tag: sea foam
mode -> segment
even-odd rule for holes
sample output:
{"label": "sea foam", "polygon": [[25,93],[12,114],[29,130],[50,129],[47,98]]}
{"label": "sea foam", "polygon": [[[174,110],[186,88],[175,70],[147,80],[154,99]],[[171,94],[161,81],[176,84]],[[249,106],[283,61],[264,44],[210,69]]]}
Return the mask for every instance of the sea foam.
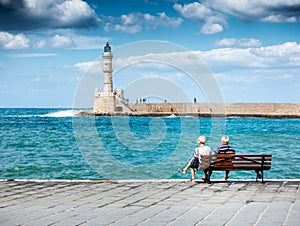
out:
{"label": "sea foam", "polygon": [[42,115],[38,115],[41,117],[73,117],[77,115],[80,111],[78,110],[62,110],[64,111],[59,111],[55,112]]}

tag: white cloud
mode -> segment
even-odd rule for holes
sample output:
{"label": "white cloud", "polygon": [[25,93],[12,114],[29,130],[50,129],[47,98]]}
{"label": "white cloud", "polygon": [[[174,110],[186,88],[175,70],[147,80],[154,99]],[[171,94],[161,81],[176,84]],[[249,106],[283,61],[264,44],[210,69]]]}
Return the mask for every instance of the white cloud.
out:
{"label": "white cloud", "polygon": [[215,46],[222,47],[232,47],[236,46],[237,40],[233,38],[224,38],[226,39],[222,39],[215,42]]}
{"label": "white cloud", "polygon": [[233,0],[229,1],[225,0],[211,0],[204,2],[215,10],[234,16],[246,21],[258,21],[277,22],[275,23],[282,22],[295,22],[300,20],[299,12],[300,8],[300,0],[275,0],[271,1],[267,0],[258,0],[254,1],[242,0]]}
{"label": "white cloud", "polygon": [[90,61],[86,62],[80,62],[74,65],[74,67],[82,73],[94,74],[98,74],[101,75],[103,69],[102,68],[102,62],[100,61]]}
{"label": "white cloud", "polygon": [[[193,51],[192,54],[198,57],[214,71],[231,70],[239,68],[249,68],[258,69],[275,68],[273,67],[280,68],[300,67],[300,44],[293,42],[287,42],[279,45],[267,46],[263,47],[259,46],[255,47],[256,43],[260,43],[259,40],[252,41],[252,39],[224,39],[219,41],[219,42],[223,44],[231,45],[232,47],[214,49],[207,51]],[[123,58],[114,58],[113,65],[115,69],[119,69],[135,63],[149,62],[172,62],[173,65],[179,67],[180,65],[184,65],[188,67],[192,67],[194,66],[190,58],[191,56],[191,52],[171,52],[167,53],[149,53],[146,55],[140,55]],[[102,69],[102,62],[100,61],[94,61],[78,63],[74,65],[78,70],[84,72],[90,70],[94,73],[101,73]],[[251,43],[254,42],[254,46],[245,48],[239,43],[247,40]],[[161,71],[168,67],[164,65],[160,65],[160,68],[157,68],[159,64],[156,64],[156,68]],[[148,66],[151,64],[141,64],[142,69]]]}
{"label": "white cloud", "polygon": [[273,65],[277,65],[296,66],[300,66],[299,58],[300,56],[300,44],[299,44],[295,42],[286,42],[286,43],[279,45],[277,45],[265,47],[256,48],[252,49],[252,54],[253,54],[264,59],[268,64]]}
{"label": "white cloud", "polygon": [[17,1],[11,0],[6,0],[1,2],[0,3],[4,10],[2,12],[5,19],[6,17],[6,21],[0,21],[0,29],[9,30],[9,29],[16,30],[29,30],[37,28],[43,28],[47,29],[52,28],[84,28],[97,26],[100,21],[93,9],[84,1],[80,0],[50,0],[46,1],[28,0],[21,0]]}
{"label": "white cloud", "polygon": [[240,39],[228,38],[224,38],[226,39],[222,39],[215,42],[215,46],[220,47],[239,47],[243,48],[256,47],[260,47],[261,45],[261,44],[260,40],[251,38],[244,38]]}
{"label": "white cloud", "polygon": [[[36,35],[31,34],[27,38],[23,33],[14,35],[7,32],[0,32],[0,49],[23,49],[27,48],[38,49],[61,48],[84,49],[98,49],[101,47],[101,43],[106,43],[109,39],[108,37],[94,36],[87,36],[79,35],[70,31],[64,31],[64,33],[52,35],[51,37],[48,33],[46,38],[43,32]],[[26,55],[22,56],[22,55],[15,54],[14,57],[31,57],[30,55]],[[41,56],[49,56],[48,53],[40,55]],[[39,56],[37,53],[35,56]]]}
{"label": "white cloud", "polygon": [[239,39],[238,42],[238,46],[241,47],[245,48],[252,47],[260,47],[261,45],[261,44],[260,40],[251,38],[252,39],[243,38],[245,39]]}
{"label": "white cloud", "polygon": [[70,37],[66,36],[59,35],[55,35],[53,38],[52,45],[52,47],[57,48],[66,48],[75,46],[74,42],[73,41]]}
{"label": "white cloud", "polygon": [[126,26],[129,26],[135,24],[140,23],[140,18],[143,16],[139,13],[132,13],[128,15],[123,15],[121,16],[122,24]]}
{"label": "white cloud", "polygon": [[156,26],[161,26],[177,28],[182,23],[183,19],[181,18],[171,18],[167,16],[165,12],[164,12],[156,14],[159,16],[155,16],[148,14],[144,14],[144,18],[147,25],[148,24]]}
{"label": "white cloud", "polygon": [[300,17],[299,13],[300,9],[300,0],[276,0],[272,1],[266,0],[257,0],[253,1],[245,0],[205,0],[200,2],[194,2],[183,5],[176,3],[172,7],[183,17],[202,24],[201,33],[206,34],[214,34],[222,32],[227,25],[226,15],[231,15],[245,21],[259,21],[279,23],[294,22],[300,21]]}
{"label": "white cloud", "polygon": [[[133,34],[136,33],[140,32],[145,28],[155,29],[158,27],[167,27],[176,28],[181,25],[181,24],[183,20],[182,18],[172,18],[168,16],[167,16],[165,12],[158,13],[157,15],[152,15],[148,13],[146,14],[138,13],[134,12],[127,15],[123,15],[119,18],[107,17],[110,22],[108,22],[103,28],[107,31],[115,30]],[[118,19],[122,21],[116,22]]]}
{"label": "white cloud", "polygon": [[184,18],[198,20],[205,21],[207,17],[211,16],[213,13],[211,9],[202,4],[198,2],[193,2],[193,3],[182,5],[176,3],[173,7],[174,7],[174,9],[178,11]]}
{"label": "white cloud", "polygon": [[268,67],[273,68],[274,66],[279,67],[300,67],[300,44],[293,42],[288,42],[278,45],[262,47],[240,48],[223,48],[215,49],[210,51],[202,52],[197,53],[204,61],[216,68],[235,68],[233,67],[239,68],[243,67],[248,68],[266,68]]}
{"label": "white cloud", "polygon": [[47,43],[46,40],[39,40],[35,43],[35,47],[38,48],[44,48],[45,47]]}
{"label": "white cloud", "polygon": [[19,34],[14,35],[7,32],[0,32],[0,48],[3,49],[21,49],[28,48],[29,46],[29,41],[25,36],[25,35],[21,33]]}
{"label": "white cloud", "polygon": [[[267,46],[263,47],[258,45],[260,40],[244,39],[230,39],[228,40],[223,40],[222,43],[226,41],[230,44],[235,46],[224,48],[219,48],[206,51],[196,51],[192,52],[210,67],[214,70],[231,70],[237,68],[255,68],[253,69],[262,68],[274,68],[274,66],[283,68],[294,67],[300,67],[300,44],[293,42],[287,42],[279,45]],[[184,65],[192,67],[190,58],[191,54],[190,52],[172,52],[168,53],[150,54],[139,56],[133,56],[125,58],[114,58],[114,67],[120,68],[129,65],[133,62],[144,62],[145,59],[151,59],[158,62],[172,61],[175,66],[178,65]],[[244,48],[245,43],[254,43],[252,47]],[[174,63],[171,59],[175,59]],[[177,60],[180,59],[180,62]]]}
{"label": "white cloud", "polygon": [[43,37],[47,34],[41,33],[37,35],[31,35],[30,38],[29,43],[31,44],[30,47],[34,49],[39,49],[60,48],[85,49],[99,49],[101,46],[101,42],[104,47],[104,45],[109,39],[108,37],[94,36],[86,36],[77,34],[72,31],[65,31],[58,34],[56,34],[52,36],[48,35],[47,37]]}
{"label": "white cloud", "polygon": [[221,85],[225,83],[227,84],[230,83],[239,83],[237,84],[245,83],[249,84],[250,83],[257,83],[261,77],[261,75],[255,74],[254,75],[252,71],[250,72],[251,71],[246,72],[249,73],[246,75],[244,74],[245,72],[238,71],[238,73],[236,72],[232,72],[232,71],[229,73],[215,73],[214,75],[218,81]]}
{"label": "white cloud", "polygon": [[299,20],[300,19],[295,16],[290,17],[286,17],[282,15],[272,15],[268,16],[264,16],[266,17],[262,18],[262,21],[269,22],[279,23],[284,22],[293,23],[299,21]]}
{"label": "white cloud", "polygon": [[132,34],[140,32],[142,29],[142,18],[143,18],[142,14],[138,13],[129,13],[131,14],[121,16],[121,24],[117,24],[115,25],[115,29],[116,31],[120,31]]}
{"label": "white cloud", "polygon": [[12,57],[17,58],[25,58],[40,57],[50,57],[57,56],[57,54],[53,53],[23,53],[21,54],[15,54],[11,55]]}
{"label": "white cloud", "polygon": [[[232,47],[214,49],[207,51],[196,51],[192,52],[215,70],[227,68],[231,70],[235,68],[274,68],[274,66],[283,68],[294,67],[300,67],[300,44],[293,42],[287,42],[279,45],[267,46],[259,46],[259,40],[245,39],[228,39],[221,42],[223,43],[227,40],[229,44],[236,45]],[[169,53],[150,54],[139,56],[133,56],[122,59],[114,58],[114,66],[118,67],[122,67],[129,65],[133,62],[142,62],[146,59],[152,59],[157,62],[175,59],[173,63],[175,65],[189,65],[192,67],[190,58],[191,54],[190,52],[171,52]],[[245,43],[254,43],[252,47],[244,48]],[[179,58],[181,62],[177,62]]]}
{"label": "white cloud", "polygon": [[140,32],[142,29],[141,25],[137,24],[129,26],[127,25],[120,25],[119,24],[115,25],[116,32],[117,31],[121,31],[127,33],[134,34]]}
{"label": "white cloud", "polygon": [[219,68],[223,69],[226,68],[239,67],[237,68],[244,67],[265,67],[266,65],[264,59],[252,53],[250,49],[230,48],[221,48],[203,52],[198,52],[199,57],[204,60],[207,64],[215,69]]}
{"label": "white cloud", "polygon": [[82,72],[84,72],[88,70],[95,62],[94,61],[91,61],[87,62],[81,62],[74,65],[75,67],[76,68]]}
{"label": "white cloud", "polygon": [[89,6],[86,2],[79,0],[74,0],[72,1],[64,1],[60,3],[62,4],[57,4],[55,8],[54,6],[52,11],[57,13],[53,15],[62,25],[70,26],[68,25],[74,24],[74,23],[79,25],[82,24],[82,21],[88,19],[90,21],[91,17],[95,19],[97,17],[95,13]]}
{"label": "white cloud", "polygon": [[191,3],[182,5],[178,4],[177,3],[173,5],[173,8],[177,11],[185,18],[200,22],[204,24],[201,29],[201,33],[206,34],[214,34],[222,32],[227,24],[226,20],[225,20],[223,15],[218,12],[215,11],[204,3],[195,2]]}
{"label": "white cloud", "polygon": [[279,83],[288,82],[296,82],[297,80],[298,75],[298,71],[294,69],[290,69],[282,68],[281,69],[275,68],[277,69],[271,68],[264,68],[260,69],[245,69],[247,70],[241,69],[233,70],[225,72],[224,71],[216,73],[214,73],[214,75],[220,84],[231,84],[236,83],[240,85],[243,84],[251,84],[256,83],[256,84],[260,83],[261,84],[277,82]]}
{"label": "white cloud", "polygon": [[219,33],[223,31],[223,26],[221,24],[215,23],[208,23],[204,24],[204,25],[201,30],[201,33],[206,34],[214,34]]}

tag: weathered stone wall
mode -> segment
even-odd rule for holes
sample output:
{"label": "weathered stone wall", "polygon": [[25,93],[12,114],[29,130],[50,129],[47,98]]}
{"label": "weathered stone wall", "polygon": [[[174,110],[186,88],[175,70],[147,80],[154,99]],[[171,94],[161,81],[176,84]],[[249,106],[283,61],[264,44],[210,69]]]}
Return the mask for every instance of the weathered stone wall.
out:
{"label": "weathered stone wall", "polygon": [[226,104],[226,111],[227,115],[230,114],[234,115],[241,114],[260,114],[265,115],[263,114],[282,115],[296,115],[300,116],[300,104],[282,103],[233,103],[231,104]]}
{"label": "weathered stone wall", "polygon": [[116,111],[115,110],[115,97],[112,95],[99,95],[95,97],[94,104],[94,112],[108,113]]}
{"label": "weathered stone wall", "polygon": [[151,114],[155,115],[166,114],[191,115],[212,115],[239,116],[247,116],[286,117],[300,117],[300,104],[286,103],[226,103],[222,104],[212,103],[162,103],[158,104],[150,103],[140,103],[136,104],[129,104],[129,107],[133,110],[133,114],[139,115],[146,114]]}

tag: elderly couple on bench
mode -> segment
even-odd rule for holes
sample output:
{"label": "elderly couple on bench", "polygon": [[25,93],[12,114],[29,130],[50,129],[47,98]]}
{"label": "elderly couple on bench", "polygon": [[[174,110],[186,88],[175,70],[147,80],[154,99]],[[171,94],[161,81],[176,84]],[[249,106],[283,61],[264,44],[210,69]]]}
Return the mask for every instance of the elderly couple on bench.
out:
{"label": "elderly couple on bench", "polygon": [[[193,158],[188,163],[185,168],[178,170],[182,173],[185,174],[189,168],[191,170],[192,182],[195,181],[195,176],[196,170],[203,170],[205,174],[206,175],[201,177],[204,181],[209,182],[212,171],[209,170],[209,166],[211,162],[211,158],[216,156],[219,153],[229,153],[234,155],[235,151],[229,144],[229,137],[227,136],[223,136],[221,140],[221,144],[215,151],[211,151],[210,147],[205,145],[206,143],[206,137],[201,135],[198,139],[198,143],[201,145],[195,149]],[[224,180],[228,180],[230,171],[226,169]],[[203,158],[203,156],[209,156],[209,158]]]}

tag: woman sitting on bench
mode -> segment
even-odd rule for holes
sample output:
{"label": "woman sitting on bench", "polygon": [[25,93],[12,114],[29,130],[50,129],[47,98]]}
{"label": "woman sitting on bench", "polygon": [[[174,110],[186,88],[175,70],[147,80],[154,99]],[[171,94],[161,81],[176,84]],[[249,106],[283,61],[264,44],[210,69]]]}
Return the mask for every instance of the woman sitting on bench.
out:
{"label": "woman sitting on bench", "polygon": [[[189,168],[191,171],[191,177],[192,177],[191,181],[194,182],[195,180],[195,176],[196,170],[204,170],[205,176],[206,177],[200,177],[204,180],[206,180],[207,176],[207,170],[210,163],[212,152],[210,147],[205,145],[206,143],[206,137],[204,136],[200,136],[198,139],[198,143],[201,145],[197,148],[196,148],[194,152],[194,156],[189,162],[184,169],[179,169],[179,172],[185,174]],[[204,158],[205,156],[205,160]]]}

